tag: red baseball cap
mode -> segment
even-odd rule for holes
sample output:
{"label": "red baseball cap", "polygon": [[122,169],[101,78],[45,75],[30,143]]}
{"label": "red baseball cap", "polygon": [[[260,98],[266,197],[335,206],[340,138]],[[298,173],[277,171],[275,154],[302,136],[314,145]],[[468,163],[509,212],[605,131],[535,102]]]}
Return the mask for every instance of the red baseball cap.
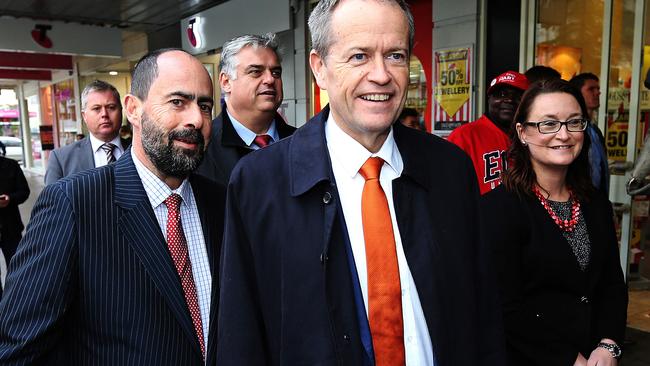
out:
{"label": "red baseball cap", "polygon": [[501,85],[505,85],[510,86],[524,91],[529,87],[529,83],[525,75],[514,71],[508,71],[501,74],[492,80],[488,89],[487,94],[489,95],[494,87]]}

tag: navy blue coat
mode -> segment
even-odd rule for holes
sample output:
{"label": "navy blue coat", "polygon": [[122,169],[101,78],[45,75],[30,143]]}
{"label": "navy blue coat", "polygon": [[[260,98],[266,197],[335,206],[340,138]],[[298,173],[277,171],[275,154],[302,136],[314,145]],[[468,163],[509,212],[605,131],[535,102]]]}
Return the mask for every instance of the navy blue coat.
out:
{"label": "navy blue coat", "polygon": [[[203,365],[198,341],[186,303],[178,275],[173,265],[161,230],[133,162],[129,149],[115,164],[85,171],[46,186],[35,205],[26,233],[11,264],[4,296],[0,305],[0,365]],[[219,283],[217,270],[222,232],[224,188],[197,175],[190,179],[199,209],[213,280],[210,332],[209,340],[215,340],[217,296]],[[207,361],[214,360],[216,341],[208,344]]]}
{"label": "navy blue coat", "polygon": [[[238,365],[359,365],[368,364],[361,336],[361,324],[367,324],[366,314],[355,305],[354,286],[358,286],[356,271],[352,272],[348,263],[349,242],[325,141],[324,125],[329,111],[327,108],[290,137],[244,157],[233,171],[228,188],[222,257],[217,362],[219,366]],[[394,126],[394,136],[404,162],[403,175],[393,182],[395,210],[407,260],[417,288],[433,345],[437,366],[498,365],[503,362],[503,337],[494,281],[485,249],[479,243],[478,201],[479,195],[472,163],[459,148],[435,136],[409,129],[398,124]]]}

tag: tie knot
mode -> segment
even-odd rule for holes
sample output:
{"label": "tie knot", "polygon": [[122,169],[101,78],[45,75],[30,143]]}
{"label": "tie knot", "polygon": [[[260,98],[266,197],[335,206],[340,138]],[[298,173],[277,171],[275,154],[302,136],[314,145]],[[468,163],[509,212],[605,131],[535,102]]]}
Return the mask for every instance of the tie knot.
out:
{"label": "tie knot", "polygon": [[169,211],[178,211],[182,198],[179,194],[173,193],[164,201],[164,202],[167,207]]}
{"label": "tie knot", "polygon": [[105,144],[101,145],[101,149],[108,154],[108,153],[112,153],[116,147],[117,146],[111,143],[103,143]]}
{"label": "tie knot", "polygon": [[384,162],[382,158],[376,157],[370,157],[363,165],[359,171],[365,180],[378,179],[380,175],[380,172]]}
{"label": "tie knot", "polygon": [[272,137],[266,134],[261,134],[263,135],[257,135],[254,140],[255,144],[261,148],[263,148],[269,145]]}

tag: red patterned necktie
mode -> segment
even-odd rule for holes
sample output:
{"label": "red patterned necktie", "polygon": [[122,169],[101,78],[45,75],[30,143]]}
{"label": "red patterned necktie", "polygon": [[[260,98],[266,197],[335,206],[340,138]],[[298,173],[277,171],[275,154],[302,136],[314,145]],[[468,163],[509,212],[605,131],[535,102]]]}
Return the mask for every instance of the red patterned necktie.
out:
{"label": "red patterned necktie", "polygon": [[183,197],[173,192],[164,202],[168,210],[167,233],[167,240],[168,248],[175,266],[180,278],[186,301],[200,345],[200,349],[205,360],[205,349],[202,322],[197,293],[193,277],[191,261],[189,257],[188,248],[181,222],[180,205]]}
{"label": "red patterned necktie", "polygon": [[367,160],[359,171],[366,181],[362,193],[362,222],[365,242],[367,266],[368,298],[368,315],[375,356],[376,366],[405,365],[405,358],[401,292],[399,270],[393,228],[387,199],[379,181],[380,172],[384,162],[381,158],[372,157]]}
{"label": "red patterned necktie", "polygon": [[271,141],[271,136],[270,136],[266,134],[262,134],[264,135],[257,135],[254,140],[254,143],[261,148],[263,148],[269,145]]}

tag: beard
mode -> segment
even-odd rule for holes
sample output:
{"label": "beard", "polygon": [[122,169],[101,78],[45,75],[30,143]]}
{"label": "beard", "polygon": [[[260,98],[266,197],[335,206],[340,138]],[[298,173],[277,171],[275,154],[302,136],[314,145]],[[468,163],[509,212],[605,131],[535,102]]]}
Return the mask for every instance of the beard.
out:
{"label": "beard", "polygon": [[[196,129],[171,130],[166,134],[154,121],[150,120],[146,114],[142,114],[142,145],[145,153],[157,169],[165,175],[183,179],[196,169],[202,160],[204,154],[205,142],[202,134]],[[181,148],[174,146],[174,140],[181,140],[187,142],[198,144],[198,149],[194,150]]]}

